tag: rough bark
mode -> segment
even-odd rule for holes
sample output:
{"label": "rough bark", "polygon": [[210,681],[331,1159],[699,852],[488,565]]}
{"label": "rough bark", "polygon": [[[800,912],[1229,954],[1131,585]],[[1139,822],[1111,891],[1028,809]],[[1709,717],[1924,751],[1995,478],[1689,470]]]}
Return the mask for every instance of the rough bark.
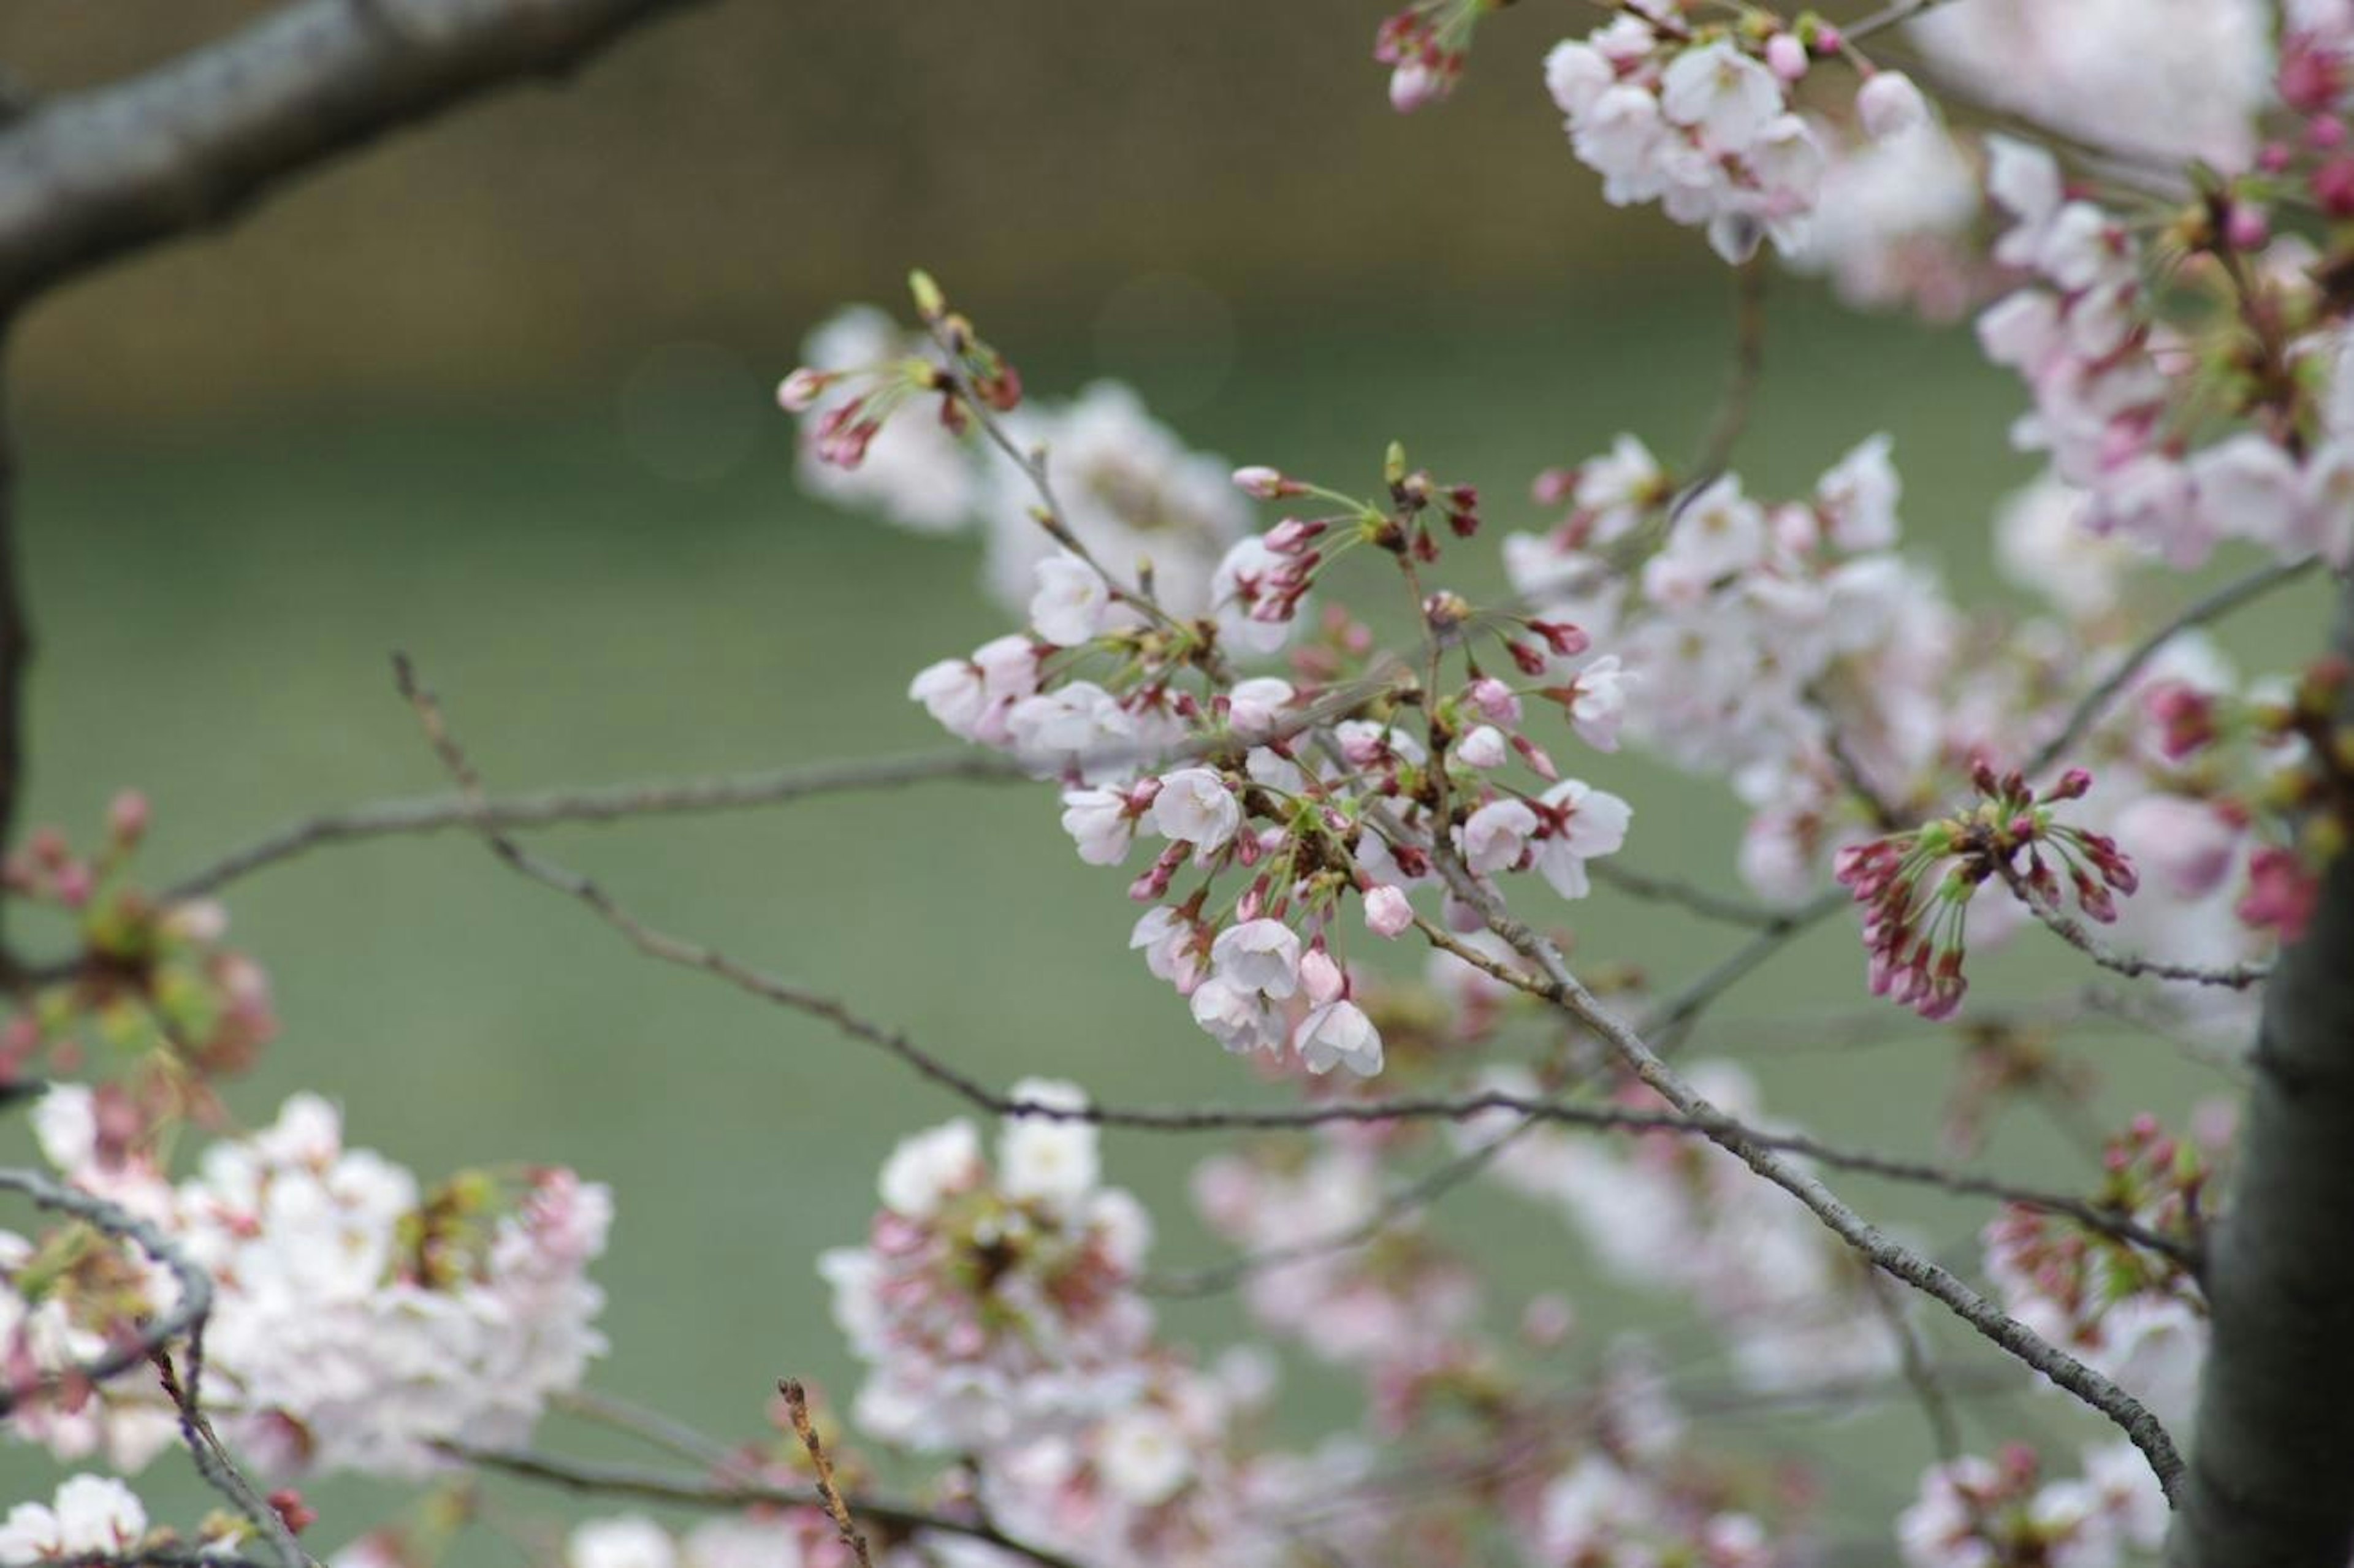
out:
{"label": "rough bark", "polygon": [[0,132],[0,303],[18,303],[54,283],[161,240],[226,221],[284,178],[486,90],[521,78],[566,72],[630,29],[701,0],[301,0],[211,44],[134,77],[30,108]]}
{"label": "rough bark", "polygon": [[[2264,995],[2231,1213],[2212,1239],[2206,1283],[2212,1311],[2213,1342],[2204,1372],[2187,1496],[2168,1545],[2173,1568],[2344,1568],[2354,1556],[2354,853],[2339,855],[2326,875],[2316,916],[2302,940],[2283,949]],[[2340,655],[2354,656],[2354,588],[2342,597],[2332,645]]]}

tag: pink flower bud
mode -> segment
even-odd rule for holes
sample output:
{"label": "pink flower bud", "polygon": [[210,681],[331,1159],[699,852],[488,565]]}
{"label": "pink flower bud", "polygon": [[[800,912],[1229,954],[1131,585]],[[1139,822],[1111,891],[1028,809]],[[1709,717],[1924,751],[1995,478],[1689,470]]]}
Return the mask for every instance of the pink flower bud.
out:
{"label": "pink flower bud", "polygon": [[1766,62],[1776,77],[1786,83],[1796,82],[1805,75],[1809,65],[1806,48],[1795,35],[1786,32],[1777,34],[1768,40],[1765,49]]}
{"label": "pink flower bud", "polygon": [[1380,885],[1364,894],[1364,916],[1367,927],[1373,934],[1385,939],[1394,938],[1413,924],[1413,910],[1405,895],[1394,886]]}
{"label": "pink flower bud", "polygon": [[1323,948],[1309,949],[1299,961],[1299,973],[1301,989],[1313,1004],[1320,1006],[1340,999],[1345,989],[1345,977],[1340,966]]}
{"label": "pink flower bud", "polygon": [[1903,72],[1881,70],[1870,77],[1859,90],[1856,101],[1857,113],[1867,133],[1878,141],[1908,132],[1926,122],[1929,116],[1926,103],[1916,85]]}
{"label": "pink flower bud", "polygon": [[2236,250],[2250,251],[2260,249],[2268,242],[2270,231],[2268,219],[2264,208],[2241,201],[2231,206],[2224,228],[2224,238],[2227,244]]}
{"label": "pink flower bud", "polygon": [[1300,493],[1301,487],[1273,468],[1262,465],[1251,465],[1236,469],[1232,475],[1232,482],[1238,489],[1258,499],[1270,500]]}
{"label": "pink flower bud", "polygon": [[1520,722],[1522,710],[1519,699],[1504,683],[1492,677],[1483,677],[1470,684],[1468,693],[1469,699],[1484,716],[1498,726],[1509,728]]}
{"label": "pink flower bud", "polygon": [[117,794],[110,804],[108,822],[111,837],[125,844],[134,842],[142,837],[148,824],[150,814],[149,802],[143,793],[134,789],[125,789]]}
{"label": "pink flower bud", "polygon": [[811,409],[836,377],[831,374],[806,367],[794,369],[779,385],[776,394],[779,406],[787,412],[798,414]]}

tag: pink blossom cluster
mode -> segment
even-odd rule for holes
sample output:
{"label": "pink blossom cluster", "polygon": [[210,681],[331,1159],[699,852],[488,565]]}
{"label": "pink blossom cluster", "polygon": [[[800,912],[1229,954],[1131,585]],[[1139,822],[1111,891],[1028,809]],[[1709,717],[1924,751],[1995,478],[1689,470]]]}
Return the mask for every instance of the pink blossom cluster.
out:
{"label": "pink blossom cluster", "polygon": [[[1817,56],[1837,54],[1846,48],[1834,28],[1819,22],[1758,38],[1753,32],[1695,20],[1679,0],[1649,9],[1628,6],[1583,40],[1558,44],[1545,60],[1546,89],[1565,117],[1574,152],[1604,178],[1604,196],[1616,206],[1657,201],[1674,222],[1705,228],[1712,247],[1728,261],[1744,260],[1767,235],[1786,251],[1799,247],[1821,191],[1827,154],[1818,127],[1795,110],[1791,90]],[[1894,71],[1870,71],[1858,92],[1853,110],[1869,134],[1877,137],[1908,133],[1928,118],[1925,101],[1907,77]]]}
{"label": "pink blossom cluster", "polygon": [[[607,1192],[558,1169],[530,1171],[513,1193],[488,1177],[466,1176],[428,1194],[410,1173],[368,1150],[345,1148],[339,1112],[316,1096],[294,1096],[270,1128],[207,1146],[195,1175],[175,1185],[151,1156],[110,1143],[96,1095],[79,1086],[58,1086],[36,1111],[44,1150],[68,1181],[157,1225],[217,1281],[207,1340],[208,1404],[225,1439],[268,1472],[351,1470],[419,1477],[443,1465],[436,1442],[514,1443],[526,1436],[550,1394],[575,1386],[604,1342],[590,1326],[603,1300],[584,1269],[602,1250],[611,1206]],[[63,1236],[0,1238],[0,1341],[19,1381],[55,1373],[98,1351],[121,1326],[176,1301],[177,1281],[155,1261],[111,1248],[79,1249],[77,1268],[59,1280],[45,1263]],[[28,1401],[10,1419],[16,1433],[69,1457],[102,1450],[119,1466],[136,1468],[173,1438],[175,1420],[159,1394],[133,1381]]]}
{"label": "pink blossom cluster", "polygon": [[2084,915],[2105,925],[2116,920],[2115,895],[2135,893],[2140,881],[2131,862],[2109,836],[2055,821],[2051,807],[2082,799],[2092,787],[2088,772],[2073,768],[2041,792],[2016,772],[1999,776],[1982,760],[1971,769],[1978,801],[1967,810],[1840,852],[1836,874],[1863,909],[1863,937],[1871,958],[1869,988],[1934,1020],[1952,1016],[1967,986],[1963,969],[1967,913],[1981,886],[1998,879],[2032,905],[2057,913],[2069,894]]}
{"label": "pink blossom cluster", "polygon": [[252,959],[225,945],[228,917],[212,899],[160,902],[132,882],[132,862],[147,832],[150,810],[143,794],[124,790],[110,804],[103,838],[94,851],[78,854],[57,829],[38,829],[0,865],[0,876],[12,898],[59,910],[72,921],[80,942],[77,961],[19,992],[19,1005],[0,1028],[0,1086],[27,1075],[38,1065],[58,1074],[112,1075],[116,1063],[130,1065],[118,1084],[144,1118],[165,1118],[209,1111],[213,1080],[249,1070],[278,1031],[267,977]]}
{"label": "pink blossom cluster", "polygon": [[1373,54],[1378,62],[1392,67],[1388,92],[1393,108],[1407,114],[1442,101],[1451,94],[1463,72],[1473,31],[1481,14],[1497,7],[1503,0],[1419,0],[1384,20],[1376,33]]}
{"label": "pink blossom cluster", "polygon": [[[1080,1120],[1012,1119],[1001,1133],[993,1169],[972,1122],[961,1118],[903,1140],[882,1171],[880,1211],[864,1246],[827,1252],[820,1265],[833,1291],[833,1316],[871,1372],[854,1404],[859,1425],[875,1438],[929,1450],[1005,1445],[1076,1423],[1131,1398],[1127,1382],[1151,1333],[1151,1310],[1133,1287],[1150,1232],[1144,1211],[1126,1191],[1100,1186],[1096,1129]],[[1085,1097],[1069,1084],[1031,1079],[1014,1086],[1014,1099],[1077,1111]]]}
{"label": "pink blossom cluster", "polygon": [[2238,234],[2228,217],[2211,242],[2232,267],[2264,359],[2245,402],[2259,423],[2194,448],[2187,429],[2197,344],[2154,320],[2141,242],[2122,220],[2069,191],[2056,159],[2041,148],[2000,137],[1989,140],[1989,190],[2011,220],[1994,254],[2035,280],[1991,306],[1978,321],[1978,339],[1988,358],[2020,372],[2034,395],[2035,412],[2013,428],[2017,445],[2048,452],[2060,477],[2090,492],[2089,526],[2146,541],[2179,567],[2199,566],[2223,538],[2247,539],[2286,558],[2319,553],[2342,565],[2354,543],[2354,456],[2342,334],[2317,315],[2312,283],[2295,248],[2257,253],[2261,233]]}
{"label": "pink blossom cluster", "polygon": [[[835,1316],[871,1372],[854,1404],[860,1427],[872,1437],[917,1451],[960,1451],[978,1460],[979,1500],[996,1522],[1020,1538],[1106,1564],[1281,1564],[1292,1546],[1281,1521],[1362,1467],[1353,1449],[1302,1457],[1263,1449],[1248,1440],[1246,1425],[1272,1393],[1272,1370],[1264,1357],[1237,1351],[1204,1368],[1154,1338],[1152,1314],[1137,1289],[1150,1234],[1142,1211],[1124,1191],[1100,1184],[1096,1129],[1083,1121],[1015,1116],[1000,1131],[993,1162],[983,1156],[973,1124],[960,1119],[903,1141],[883,1168],[881,1210],[865,1246],[827,1253],[820,1266],[833,1287]],[[1029,1079],[1010,1091],[1014,1103],[1082,1111],[1086,1101],[1069,1084]],[[955,1543],[942,1537],[927,1544],[960,1562]]]}
{"label": "pink blossom cluster", "polygon": [[[920,671],[909,694],[954,735],[1004,750],[1064,785],[1062,823],[1088,864],[1121,865],[1142,840],[1161,842],[1130,896],[1150,906],[1130,937],[1150,969],[1186,999],[1195,1022],[1233,1053],[1288,1055],[1311,1073],[1380,1071],[1382,1044],[1333,942],[1352,902],[1375,937],[1394,938],[1416,919],[1411,894],[1443,878],[1432,853],[1443,845],[1472,877],[1534,871],[1565,898],[1588,892],[1587,863],[1622,846],[1631,813],[1624,800],[1562,772],[1523,726],[1525,697],[1559,708],[1578,736],[1614,750],[1629,689],[1616,656],[1595,655],[1578,626],[1537,616],[1484,616],[1457,594],[1425,588],[1417,572],[1440,559],[1442,535],[1467,539],[1480,526],[1476,489],[1438,482],[1392,450],[1382,502],[1351,497],[1258,466],[1235,471],[1234,487],[1266,501],[1320,500],[1336,510],[1288,517],[1227,547],[1201,594],[1168,598],[1159,559],[1131,578],[1108,567],[1062,515],[1043,511],[1033,524],[1050,546],[1033,559],[1028,629]],[[1411,588],[1426,633],[1462,672],[1434,692],[1370,660],[1371,634],[1337,611],[1291,652],[1292,678],[1239,674],[1235,660],[1281,652],[1299,635],[1307,593],[1344,557],[1362,552],[1388,556]],[[1482,666],[1483,651],[1520,675],[1516,684]],[[1419,726],[1401,723],[1408,701],[1423,709]]]}
{"label": "pink blossom cluster", "polygon": [[2143,1458],[2126,1444],[2085,1449],[2079,1478],[2044,1480],[2044,1467],[2031,1448],[2009,1445],[1993,1460],[1969,1455],[1927,1469],[1917,1499],[1897,1520],[1898,1542],[1904,1568],[2003,1568],[2004,1564],[2047,1563],[2058,1568],[2115,1568],[2156,1551],[2164,1542],[2168,1520],[2168,1503]]}
{"label": "pink blossom cluster", "polygon": [[[2199,1286],[2179,1259],[2058,1217],[2014,1206],[1988,1224],[1984,1234],[1986,1269],[2011,1315],[2113,1378],[2167,1423],[2186,1422],[2194,1408],[2198,1376],[2207,1343],[2206,1306]],[[2094,1201],[2105,1209],[2128,1216],[2147,1233],[2180,1241],[2194,1240],[2214,1197],[2218,1139],[2178,1139],[2145,1113],[2105,1148],[2105,1183]]]}
{"label": "pink blossom cluster", "polygon": [[1864,441],[1822,475],[1810,497],[1773,503],[1752,496],[1735,473],[1680,487],[1638,439],[1621,435],[1608,452],[1539,478],[1538,498],[1565,509],[1551,531],[1507,537],[1503,556],[1513,587],[1545,616],[1578,623],[1614,650],[1579,677],[1631,685],[1645,700],[1628,708],[1629,739],[1686,769],[1728,780],[1753,814],[1739,865],[1756,890],[1779,903],[1806,897],[1833,850],[1858,831],[1841,813],[1851,790],[1847,768],[1885,797],[1901,799],[1945,761],[1951,726],[1967,710],[1954,703],[1962,622],[1933,577],[1894,552],[1902,487],[1884,436]]}

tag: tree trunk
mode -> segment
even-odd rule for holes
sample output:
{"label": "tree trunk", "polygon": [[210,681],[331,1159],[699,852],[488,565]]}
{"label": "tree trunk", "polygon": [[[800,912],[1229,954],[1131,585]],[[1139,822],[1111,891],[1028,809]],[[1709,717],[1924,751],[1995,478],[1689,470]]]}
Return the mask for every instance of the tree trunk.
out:
{"label": "tree trunk", "polygon": [[[2315,916],[2302,940],[2283,949],[2265,992],[2230,1213],[2213,1235],[2206,1279],[2214,1334],[2203,1377],[2188,1492],[2168,1547],[2172,1568],[2345,1568],[2354,1554],[2354,853],[2341,853],[2327,871]],[[2343,592],[2332,643],[2338,655],[2354,658],[2354,587]]]}

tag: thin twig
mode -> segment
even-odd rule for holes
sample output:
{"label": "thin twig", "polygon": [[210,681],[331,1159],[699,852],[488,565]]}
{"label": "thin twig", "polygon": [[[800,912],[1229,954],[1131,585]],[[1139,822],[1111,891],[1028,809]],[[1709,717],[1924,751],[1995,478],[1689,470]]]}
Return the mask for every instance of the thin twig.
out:
{"label": "thin twig", "polygon": [[186,875],[160,895],[169,903],[212,894],[236,879],[318,847],[393,835],[422,834],[487,822],[509,830],[580,823],[605,823],[631,818],[736,810],[785,803],[817,795],[905,787],[935,780],[1013,781],[1029,778],[1013,760],[986,751],[964,749],[788,768],[718,779],[653,782],[514,797],[480,803],[448,796],[380,801],[314,816],[283,826]]}
{"label": "thin twig", "polygon": [[785,1399],[794,1430],[811,1458],[822,1499],[842,1542],[851,1550],[861,1568],[873,1568],[866,1539],[855,1528],[854,1518],[835,1481],[833,1470],[810,1414],[805,1388],[796,1379],[779,1380],[778,1390]]}
{"label": "thin twig", "polygon": [[[817,1490],[729,1481],[711,1481],[626,1466],[595,1463],[534,1452],[443,1443],[435,1446],[449,1456],[480,1467],[583,1493],[721,1510],[758,1508],[824,1509],[825,1501]],[[1044,1568],[1082,1568],[1075,1560],[1008,1536],[989,1523],[963,1520],[865,1495],[846,1496],[844,1504],[879,1525],[905,1536],[928,1531],[962,1536],[1026,1558]]]}
{"label": "thin twig", "polygon": [[[159,1347],[150,1359],[176,1413],[183,1437],[199,1476],[252,1524],[281,1568],[319,1568],[281,1515],[240,1470],[227,1451],[197,1401],[197,1383],[194,1373],[184,1383],[173,1366],[168,1351]],[[200,1357],[192,1352],[192,1368],[201,1364]],[[192,1347],[201,1330],[201,1324],[191,1334]]]}
{"label": "thin twig", "polygon": [[586,1389],[558,1391],[549,1397],[553,1407],[641,1439],[677,1457],[721,1473],[742,1463],[744,1457],[720,1442],[663,1413],[612,1395]]}
{"label": "thin twig", "polygon": [[2218,969],[2161,960],[2114,949],[2098,939],[2080,920],[2036,897],[2017,871],[2004,863],[1999,869],[2016,897],[2040,923],[2100,967],[2130,978],[2154,978],[2243,991],[2264,981],[2272,972],[2269,964],[2245,963]]}
{"label": "thin twig", "polygon": [[1600,1035],[1631,1073],[1676,1109],[1701,1125],[1703,1134],[1797,1199],[1842,1240],[1882,1270],[1940,1301],[1975,1330],[2116,1423],[2148,1460],[2169,1500],[2179,1496],[2185,1467],[2173,1441],[2152,1413],[2114,1382],[2020,1323],[1946,1268],[1882,1233],[1811,1174],[1713,1106],[1635,1033],[1588,991],[1551,941],[1511,914],[1490,884],[1475,877],[1442,842],[1434,846],[1435,860],[1455,894],[1479,912],[1487,927],[1538,969],[1556,1006]]}
{"label": "thin twig", "polygon": [[2031,779],[2057,765],[2155,656],[2180,633],[2215,620],[2313,570],[2319,557],[2309,556],[2296,561],[2269,564],[2221,586],[2188,605],[2167,622],[2152,630],[2113,669],[2083,695],[2059,731],[2033,754],[2022,771]]}

